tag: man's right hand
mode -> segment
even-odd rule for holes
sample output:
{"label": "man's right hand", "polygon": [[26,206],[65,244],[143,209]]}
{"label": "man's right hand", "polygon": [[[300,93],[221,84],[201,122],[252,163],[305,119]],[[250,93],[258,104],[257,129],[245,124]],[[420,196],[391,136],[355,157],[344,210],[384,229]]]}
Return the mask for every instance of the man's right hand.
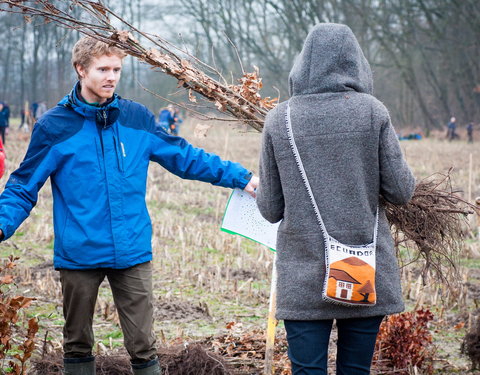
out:
{"label": "man's right hand", "polygon": [[259,178],[256,176],[252,176],[252,177],[247,185],[245,186],[244,191],[251,195],[254,198],[256,198],[256,188],[258,187],[259,183]]}

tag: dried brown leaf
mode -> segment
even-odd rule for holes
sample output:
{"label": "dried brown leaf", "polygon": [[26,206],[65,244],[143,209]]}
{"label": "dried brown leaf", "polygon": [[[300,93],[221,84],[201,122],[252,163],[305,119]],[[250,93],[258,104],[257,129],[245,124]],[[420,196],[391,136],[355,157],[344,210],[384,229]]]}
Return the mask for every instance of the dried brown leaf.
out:
{"label": "dried brown leaf", "polygon": [[0,285],[3,284],[9,284],[13,283],[14,280],[12,275],[7,275],[0,277]]}
{"label": "dried brown leaf", "polygon": [[129,32],[125,30],[119,30],[121,31],[116,31],[112,36],[113,39],[117,39],[122,42],[127,42],[129,38]]}
{"label": "dried brown leaf", "polygon": [[216,85],[211,81],[210,80],[206,82],[206,86],[210,89],[212,90],[216,90],[218,89]]}
{"label": "dried brown leaf", "polygon": [[53,14],[57,15],[61,13],[55,6],[50,3],[45,3],[44,1],[43,6],[44,4],[44,9]]}
{"label": "dried brown leaf", "polygon": [[37,333],[39,329],[38,320],[37,318],[30,318],[28,322],[28,337],[31,338]]}
{"label": "dried brown leaf", "polygon": [[124,43],[128,42],[129,40],[134,42],[138,44],[138,40],[127,30],[116,30],[111,36],[112,39],[117,40]]}
{"label": "dried brown leaf", "polygon": [[147,57],[152,60],[154,60],[156,64],[161,67],[168,70],[175,75],[177,79],[184,79],[178,74],[183,71],[174,60],[167,54],[163,54],[156,49],[152,48],[147,52]]}
{"label": "dried brown leaf", "polygon": [[269,99],[271,98],[269,97],[265,97],[267,98],[264,98],[259,101],[259,105],[263,108],[269,110],[275,107],[278,103],[278,98]]}
{"label": "dried brown leaf", "polygon": [[193,94],[192,90],[190,88],[188,91],[189,101],[195,103],[197,103],[197,99],[196,98]]}
{"label": "dried brown leaf", "polygon": [[216,102],[215,100],[215,105],[219,111],[224,112],[226,109],[226,105],[223,103],[217,100]]}
{"label": "dried brown leaf", "polygon": [[107,13],[104,6],[102,4],[98,3],[91,2],[90,4],[94,10],[95,9],[98,12],[105,16],[107,15]]}
{"label": "dried brown leaf", "polygon": [[28,307],[35,298],[31,298],[23,296],[19,296],[12,298],[9,305],[17,309],[24,308]]}
{"label": "dried brown leaf", "polygon": [[198,77],[195,73],[190,70],[179,68],[180,69],[173,71],[178,74],[178,78],[183,80],[187,82],[196,81],[198,81]]}
{"label": "dried brown leaf", "polygon": [[154,48],[150,48],[147,53],[147,56],[152,59],[155,60],[162,60],[163,58],[163,54],[158,51],[158,50]]}
{"label": "dried brown leaf", "polygon": [[10,255],[11,256],[7,256],[9,257],[7,258],[9,262],[15,262],[20,259],[18,256]]}
{"label": "dried brown leaf", "polygon": [[182,67],[188,69],[186,68],[191,69],[192,69],[192,67],[189,61],[184,59],[181,59],[180,63]]}

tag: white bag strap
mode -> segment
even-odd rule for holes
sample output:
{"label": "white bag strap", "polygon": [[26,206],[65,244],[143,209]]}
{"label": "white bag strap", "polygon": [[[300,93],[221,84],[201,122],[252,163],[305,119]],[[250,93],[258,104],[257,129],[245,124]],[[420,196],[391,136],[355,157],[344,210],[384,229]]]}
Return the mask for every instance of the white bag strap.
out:
{"label": "white bag strap", "polygon": [[[293,133],[292,124],[291,126],[290,107],[289,102],[287,102],[287,109],[285,115],[285,120],[287,131],[288,138],[290,145],[295,157],[296,163],[300,172],[303,181],[306,188],[316,215],[318,223],[320,224],[321,230],[325,241],[325,243],[330,236],[328,233],[322,218],[307,176],[297,147],[295,141]],[[377,205],[375,224],[372,243],[376,248],[376,243],[378,230],[379,214],[379,210]]]}

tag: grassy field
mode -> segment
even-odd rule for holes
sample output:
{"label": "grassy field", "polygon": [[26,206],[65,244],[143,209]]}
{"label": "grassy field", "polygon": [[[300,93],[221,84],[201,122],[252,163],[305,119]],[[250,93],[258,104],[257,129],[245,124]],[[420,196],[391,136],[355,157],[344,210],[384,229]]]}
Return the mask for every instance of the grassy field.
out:
{"label": "grassy field", "polygon": [[[183,180],[165,171],[159,165],[151,164],[148,179],[147,201],[153,223],[154,277],[156,320],[155,330],[160,343],[168,343],[179,338],[188,341],[226,333],[228,323],[235,322],[233,329],[240,333],[266,328],[266,321],[273,253],[264,247],[242,238],[219,231],[223,213],[230,191],[203,183]],[[21,226],[13,237],[0,246],[0,258],[12,254],[19,255],[17,292],[37,299],[27,312],[40,318],[41,331],[38,336],[46,342],[39,342],[39,350],[56,350],[61,348],[61,329],[63,324],[60,287],[57,273],[52,266],[53,231],[51,190],[47,182],[31,215]],[[478,244],[473,235],[467,242],[461,273],[464,279],[462,289],[455,298],[442,292],[441,285],[429,284],[423,287],[413,266],[403,269],[405,297],[410,310],[423,306],[430,309],[436,316],[431,328],[437,348],[437,374],[467,373],[470,364],[459,352],[461,341],[480,301],[480,260],[470,255],[478,253]],[[446,173],[452,166],[453,187],[466,198],[480,196],[480,151],[477,144],[469,144],[461,140],[453,142],[432,138],[419,141],[402,141],[402,148],[418,179],[427,177],[436,172]],[[181,135],[195,145],[216,153],[226,159],[237,161],[257,173],[261,135],[242,126],[214,124],[205,138],[195,138],[193,130],[197,122],[189,119],[181,129]],[[122,335],[108,285],[105,281],[101,289],[94,321],[98,353],[109,352],[122,347]],[[14,130],[7,137],[7,172],[0,182],[2,189],[9,175],[21,162],[28,143],[25,135]],[[281,323],[279,329],[280,335],[283,330]]]}

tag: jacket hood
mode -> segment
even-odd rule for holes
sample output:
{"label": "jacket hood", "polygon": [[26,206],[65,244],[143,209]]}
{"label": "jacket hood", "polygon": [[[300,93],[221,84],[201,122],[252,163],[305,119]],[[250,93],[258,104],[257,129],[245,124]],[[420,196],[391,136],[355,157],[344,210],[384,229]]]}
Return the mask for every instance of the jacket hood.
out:
{"label": "jacket hood", "polygon": [[364,56],[359,44],[351,29],[345,25],[329,23],[316,25],[308,35],[300,54],[297,58],[289,75],[289,88],[291,96],[319,93],[350,91],[356,91],[362,93],[373,94],[373,83],[371,70],[369,64]]}
{"label": "jacket hood", "polygon": [[119,106],[118,102],[120,98],[116,93],[111,100],[109,100],[107,104],[100,106],[90,105],[81,100],[77,93],[80,91],[80,82],[77,82],[69,94],[64,97],[58,104],[58,105],[72,108],[76,112],[86,118],[96,118],[101,112],[116,113],[118,118]]}

